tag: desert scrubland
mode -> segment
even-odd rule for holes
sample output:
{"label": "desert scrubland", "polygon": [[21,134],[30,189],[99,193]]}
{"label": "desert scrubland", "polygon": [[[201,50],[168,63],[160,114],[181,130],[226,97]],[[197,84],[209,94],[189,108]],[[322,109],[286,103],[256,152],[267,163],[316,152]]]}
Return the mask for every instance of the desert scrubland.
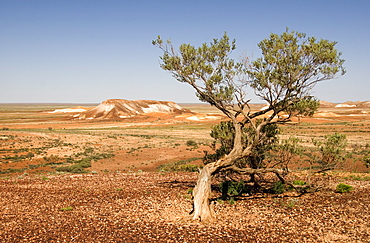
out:
{"label": "desert scrubland", "polygon": [[[217,189],[219,181],[215,180],[212,205],[216,213],[217,223],[208,226],[188,219],[192,204],[190,192],[197,179],[197,166],[201,166],[205,150],[211,153],[211,126],[225,119],[217,110],[205,104],[181,104],[183,108],[190,110],[189,114],[172,114],[154,113],[142,114],[121,119],[78,119],[71,113],[59,113],[54,110],[83,107],[89,109],[98,105],[62,104],[0,104],[0,241],[7,242],[206,242],[369,242],[370,232],[369,206],[370,202],[370,170],[361,159],[349,158],[336,170],[310,176],[310,180],[321,186],[320,190],[302,195],[292,191],[277,195],[267,193],[245,194],[232,201],[218,200],[221,194]],[[347,151],[367,151],[370,146],[370,108],[349,105],[340,107],[322,106],[314,117],[297,119],[281,127],[280,139],[296,136],[301,139],[303,145],[310,147],[311,138],[320,139],[335,132],[345,134],[348,142]],[[307,171],[301,169],[307,165],[294,160],[292,178],[307,181]],[[345,183],[354,187],[349,193],[335,193],[337,183]],[[250,107],[256,111],[264,106],[259,104]]]}

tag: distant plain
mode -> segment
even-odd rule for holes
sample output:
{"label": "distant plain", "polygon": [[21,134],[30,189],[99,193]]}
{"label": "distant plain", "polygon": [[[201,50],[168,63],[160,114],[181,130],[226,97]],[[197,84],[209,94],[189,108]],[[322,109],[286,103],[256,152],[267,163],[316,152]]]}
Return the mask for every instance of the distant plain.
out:
{"label": "distant plain", "polygon": [[[71,114],[50,113],[55,110],[76,107],[93,107],[98,104],[0,104],[0,172],[4,174],[41,173],[48,173],[55,172],[55,168],[66,164],[66,158],[76,157],[88,149],[96,154],[109,154],[108,158],[100,158],[92,161],[92,167],[88,170],[97,172],[104,171],[156,171],[161,164],[172,163],[180,161],[200,165],[205,151],[209,151],[212,140],[210,136],[211,127],[226,118],[209,121],[192,121],[173,117],[168,115],[160,116],[139,116],[125,119],[113,120],[71,120]],[[284,139],[294,135],[308,144],[312,138],[319,138],[335,132],[342,133],[347,136],[349,151],[354,147],[370,145],[370,108],[348,108],[322,107],[313,118],[303,118],[299,121],[295,120],[288,124],[281,127],[281,138]],[[189,109],[194,112],[204,114],[221,114],[217,109],[206,104],[179,104],[184,108]],[[348,163],[348,170],[363,172],[368,170],[360,163]],[[250,109],[257,110],[262,109],[263,104],[253,104]],[[187,145],[188,141],[193,141],[198,145],[193,147]]]}

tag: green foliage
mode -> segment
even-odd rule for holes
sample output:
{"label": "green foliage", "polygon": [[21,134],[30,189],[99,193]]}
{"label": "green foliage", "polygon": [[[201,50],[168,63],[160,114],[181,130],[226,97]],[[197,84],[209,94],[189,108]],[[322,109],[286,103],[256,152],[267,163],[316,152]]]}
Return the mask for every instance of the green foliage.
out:
{"label": "green foliage", "polygon": [[295,186],[300,186],[298,187],[289,187],[289,189],[294,189],[299,192],[302,193],[303,193],[307,192],[310,188],[310,187],[305,181],[299,180],[295,180],[291,183]]}
{"label": "green foliage", "polygon": [[62,211],[69,211],[73,210],[73,207],[69,206],[65,207],[59,209]]}
{"label": "green foliage", "polygon": [[291,116],[297,116],[300,120],[300,117],[312,117],[319,107],[320,103],[318,100],[313,97],[310,97],[309,95],[309,97],[302,99],[297,102],[294,103],[286,109],[286,112]]}
{"label": "green foliage", "polygon": [[241,72],[240,64],[229,58],[230,53],[236,49],[235,40],[231,41],[225,32],[221,39],[214,39],[210,44],[204,43],[197,48],[189,44],[181,44],[177,53],[169,40],[165,44],[160,36],[151,43],[157,46],[164,51],[164,55],[160,57],[162,61],[161,68],[171,72],[173,76],[179,81],[195,85],[196,80],[203,80],[203,86],[196,86],[197,95],[200,100],[215,105],[220,102],[223,103],[232,103],[234,99],[235,86],[233,84],[232,79],[236,74]]}
{"label": "green foliage", "polygon": [[[18,162],[23,160],[30,159],[34,157],[34,154],[31,152],[26,153],[28,154],[22,155],[9,156],[5,156],[1,159],[7,160],[11,160],[13,162]],[[15,153],[20,152],[22,151],[20,151],[14,150]],[[28,150],[27,148],[26,150]]]}
{"label": "green foliage", "polygon": [[178,169],[179,171],[188,172],[195,172],[199,171],[199,167],[198,165],[190,164],[182,164],[184,165],[180,165]]}
{"label": "green foliage", "polygon": [[44,162],[48,162],[49,165],[57,164],[61,163],[62,160],[63,159],[56,155],[51,155],[48,157],[46,156],[42,158],[46,161]]}
{"label": "green foliage", "polygon": [[85,173],[90,172],[85,169],[86,168],[91,167],[91,163],[87,162],[84,162],[76,164],[69,166],[64,166],[56,168],[56,171],[61,172],[79,173]]}
{"label": "green foliage", "polygon": [[66,163],[73,163],[73,165],[68,166],[64,166],[56,168],[56,171],[60,172],[79,173],[85,173],[89,172],[89,171],[85,169],[91,167],[91,162],[93,161],[97,161],[103,159],[110,158],[114,156],[114,154],[108,153],[96,153],[92,147],[87,147],[83,152],[75,154],[74,155],[67,158],[66,159]]}
{"label": "green foliage", "polygon": [[[206,102],[217,108],[228,117],[231,121],[221,123],[213,127],[211,135],[215,140],[213,144],[214,154],[206,154],[204,158],[205,164],[218,160],[224,156],[231,155],[225,160],[216,165],[215,173],[237,167],[249,167],[255,169],[264,168],[268,166],[266,159],[278,141],[278,124],[286,123],[291,115],[309,116],[318,108],[318,101],[310,95],[312,87],[318,82],[334,78],[338,73],[344,75],[344,60],[340,59],[341,53],[335,49],[336,42],[322,39],[318,40],[314,37],[308,37],[303,33],[287,30],[280,35],[274,34],[259,43],[262,53],[261,57],[252,62],[245,60],[237,62],[230,58],[230,54],[236,49],[235,40],[231,41],[225,32],[221,39],[215,39],[209,44],[205,43],[198,47],[187,44],[180,45],[178,49],[174,48],[171,41],[164,42],[160,36],[151,43],[163,50],[161,68],[171,73],[175,79],[188,84],[195,89],[197,97],[202,101]],[[335,146],[330,136],[323,144],[316,143],[322,156],[316,160],[324,166],[330,166],[342,158],[343,138],[334,136]],[[299,152],[298,140],[291,139],[279,147],[286,158],[274,164],[286,166],[289,156]],[[251,88],[257,96],[268,103],[268,108],[260,111],[251,111],[249,104],[250,100],[246,96]],[[274,185],[273,192],[280,193],[285,189],[285,185],[279,182]],[[252,181],[255,175],[251,175]]]}
{"label": "green foliage", "polygon": [[[288,29],[280,35],[276,34],[270,34],[270,38],[262,40],[258,45],[264,55],[252,63],[252,68],[249,73],[251,79],[250,84],[255,91],[256,95],[271,104],[277,101],[283,101],[282,106],[287,105],[286,102],[294,102],[306,97],[306,93],[316,82],[331,79],[340,71],[342,75],[346,72],[343,66],[344,60],[340,59],[341,54],[335,48],[336,42],[322,39],[318,40],[314,37],[306,37],[306,34],[293,31],[290,33]],[[295,100],[286,100],[287,96]]]}
{"label": "green foliage", "polygon": [[186,172],[196,172],[199,170],[199,166],[198,165],[190,164],[189,163],[195,160],[201,159],[197,157],[195,157],[193,158],[187,159],[160,165],[157,168],[157,170],[161,171],[172,172],[181,172],[179,171]]}
{"label": "green foliage", "polygon": [[285,189],[285,184],[280,181],[276,181],[278,182],[274,183],[271,189],[274,194],[281,194],[285,192],[286,188]]}
{"label": "green foliage", "polygon": [[189,140],[186,142],[186,146],[191,147],[193,147],[195,149],[199,147],[197,142],[193,140]]}
{"label": "green foliage", "polygon": [[229,201],[228,199],[229,204],[233,205],[237,202],[235,202],[235,198],[234,197],[230,197]]}
{"label": "green foliage", "polygon": [[294,185],[298,185],[303,186],[307,184],[305,181],[299,180],[295,180],[291,183]]}
{"label": "green foliage", "polygon": [[343,184],[345,183],[341,183],[336,186],[336,190],[334,190],[338,193],[347,193],[353,190],[353,187],[351,185]]}
{"label": "green foliage", "polygon": [[242,195],[242,193],[245,193],[250,191],[248,186],[247,186],[243,180],[237,181],[239,182],[226,180],[222,182],[221,182],[219,186],[219,190],[221,191],[222,195],[222,197],[224,200],[228,198],[234,198],[234,197]]}
{"label": "green foliage", "polygon": [[346,135],[337,133],[333,133],[335,134],[326,135],[323,141],[312,139],[313,144],[318,150],[319,155],[312,154],[311,156],[315,162],[320,165],[322,169],[335,169],[336,165],[342,162],[347,158],[346,149],[347,144]]}

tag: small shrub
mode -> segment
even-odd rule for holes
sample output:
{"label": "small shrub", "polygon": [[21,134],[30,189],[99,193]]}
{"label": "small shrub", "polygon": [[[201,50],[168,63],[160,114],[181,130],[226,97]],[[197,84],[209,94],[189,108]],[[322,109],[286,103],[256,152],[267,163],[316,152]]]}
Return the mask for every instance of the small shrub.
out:
{"label": "small shrub", "polygon": [[246,189],[248,189],[243,180],[241,180],[237,182],[233,181],[224,181],[220,183],[219,187],[222,194],[222,198],[225,199],[237,196],[239,196],[243,193],[249,191]]}
{"label": "small shrub", "polygon": [[271,189],[274,194],[281,194],[285,192],[285,183],[284,185],[281,181],[277,181],[279,182],[274,183],[272,188]]}
{"label": "small shrub", "polygon": [[300,185],[301,186],[306,185],[306,182],[304,181],[298,180],[296,180],[292,182],[294,186],[295,185]]}
{"label": "small shrub", "polygon": [[190,158],[185,160],[178,161],[160,165],[156,169],[162,172],[166,171],[167,172],[177,172],[181,171],[186,172],[197,172],[198,170],[198,165],[188,164],[193,161],[201,158],[195,157],[194,158]]}
{"label": "small shrub", "polygon": [[34,154],[32,152],[28,152],[26,156],[26,158],[28,158],[29,159],[34,157]]}
{"label": "small shrub", "polygon": [[191,147],[198,148],[198,145],[196,141],[192,140],[188,140],[186,143],[187,146]]}
{"label": "small shrub", "polygon": [[69,211],[73,210],[73,207],[69,206],[68,207],[64,207],[59,210],[63,211]]}
{"label": "small shrub", "polygon": [[80,163],[79,164],[75,164],[71,166],[67,166],[61,167],[56,168],[56,171],[61,172],[79,173],[87,173],[88,171],[84,169],[91,166],[91,163],[88,167],[86,163],[85,165]]}
{"label": "small shrub", "polygon": [[350,185],[348,185],[344,183],[341,183],[336,186],[336,190],[334,190],[338,193],[347,193],[353,190],[353,187]]}
{"label": "small shrub", "polygon": [[300,180],[296,180],[291,183],[296,186],[300,186],[301,187],[292,188],[294,187],[289,187],[289,189],[294,189],[299,192],[302,193],[308,192],[306,191],[310,189],[310,186],[304,181]]}
{"label": "small shrub", "polygon": [[318,149],[319,155],[314,155],[313,160],[321,166],[321,169],[333,169],[339,164],[345,160],[349,155],[346,151],[347,142],[346,135],[337,133],[325,136],[324,141],[320,141],[312,138],[313,145]]}
{"label": "small shrub", "polygon": [[196,172],[198,171],[198,167],[197,165],[189,164],[182,164],[184,165],[180,165],[178,169],[179,171],[188,172]]}

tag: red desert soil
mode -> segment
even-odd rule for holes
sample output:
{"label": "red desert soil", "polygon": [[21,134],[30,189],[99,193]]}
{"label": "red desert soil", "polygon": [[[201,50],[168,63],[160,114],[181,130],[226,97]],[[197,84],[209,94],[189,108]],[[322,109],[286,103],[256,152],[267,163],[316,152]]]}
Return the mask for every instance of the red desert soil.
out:
{"label": "red desert soil", "polygon": [[[314,194],[306,194],[301,196],[291,193],[281,196],[262,194],[242,197],[233,204],[216,201],[212,203],[217,219],[216,223],[207,225],[187,220],[191,209],[191,200],[187,190],[195,185],[197,173],[170,173],[145,172],[141,173],[120,173],[73,175],[64,174],[45,177],[28,175],[23,177],[0,180],[0,242],[7,242],[369,242],[370,236],[370,212],[369,181],[344,181],[354,187],[354,192],[340,194],[334,192],[335,185],[341,181],[333,174],[320,178],[327,186]],[[215,192],[213,198],[221,196]]]}
{"label": "red desert soil", "polygon": [[[370,242],[370,191],[369,174],[354,174],[368,179],[362,180],[348,179],[349,175],[334,172],[312,179],[324,187],[319,192],[300,195],[290,192],[284,195],[260,194],[246,195],[237,199],[235,205],[217,200],[220,194],[214,191],[212,204],[216,215],[216,223],[208,225],[188,220],[192,206],[191,196],[188,192],[196,183],[198,173],[172,173],[152,172],[158,164],[201,157],[206,146],[201,145],[196,150],[186,145],[186,140],[205,141],[209,138],[209,127],[221,120],[189,120],[187,116],[149,113],[128,118],[121,121],[109,120],[100,121],[82,120],[71,120],[70,116],[40,112],[32,112],[30,118],[22,113],[2,113],[3,118],[0,146],[4,150],[0,156],[26,155],[30,149],[42,149],[42,153],[28,160],[2,163],[2,170],[10,168],[16,169],[44,163],[43,158],[55,155],[63,158],[72,154],[83,152],[85,147],[93,147],[96,152],[114,152],[115,157],[94,162],[89,170],[98,172],[80,175],[47,173],[56,170],[44,167],[10,175],[3,174],[0,178],[0,242],[349,242]],[[284,128],[287,136],[292,134],[304,138],[318,137],[335,131],[345,132],[351,144],[370,144],[369,108],[329,108],[322,108],[315,118],[303,118],[299,124]],[[334,192],[335,186],[342,182],[354,186],[353,192],[340,194]],[[52,145],[58,141],[63,141],[63,145]],[[307,181],[303,174],[297,177]],[[360,168],[355,171],[364,171]]]}

